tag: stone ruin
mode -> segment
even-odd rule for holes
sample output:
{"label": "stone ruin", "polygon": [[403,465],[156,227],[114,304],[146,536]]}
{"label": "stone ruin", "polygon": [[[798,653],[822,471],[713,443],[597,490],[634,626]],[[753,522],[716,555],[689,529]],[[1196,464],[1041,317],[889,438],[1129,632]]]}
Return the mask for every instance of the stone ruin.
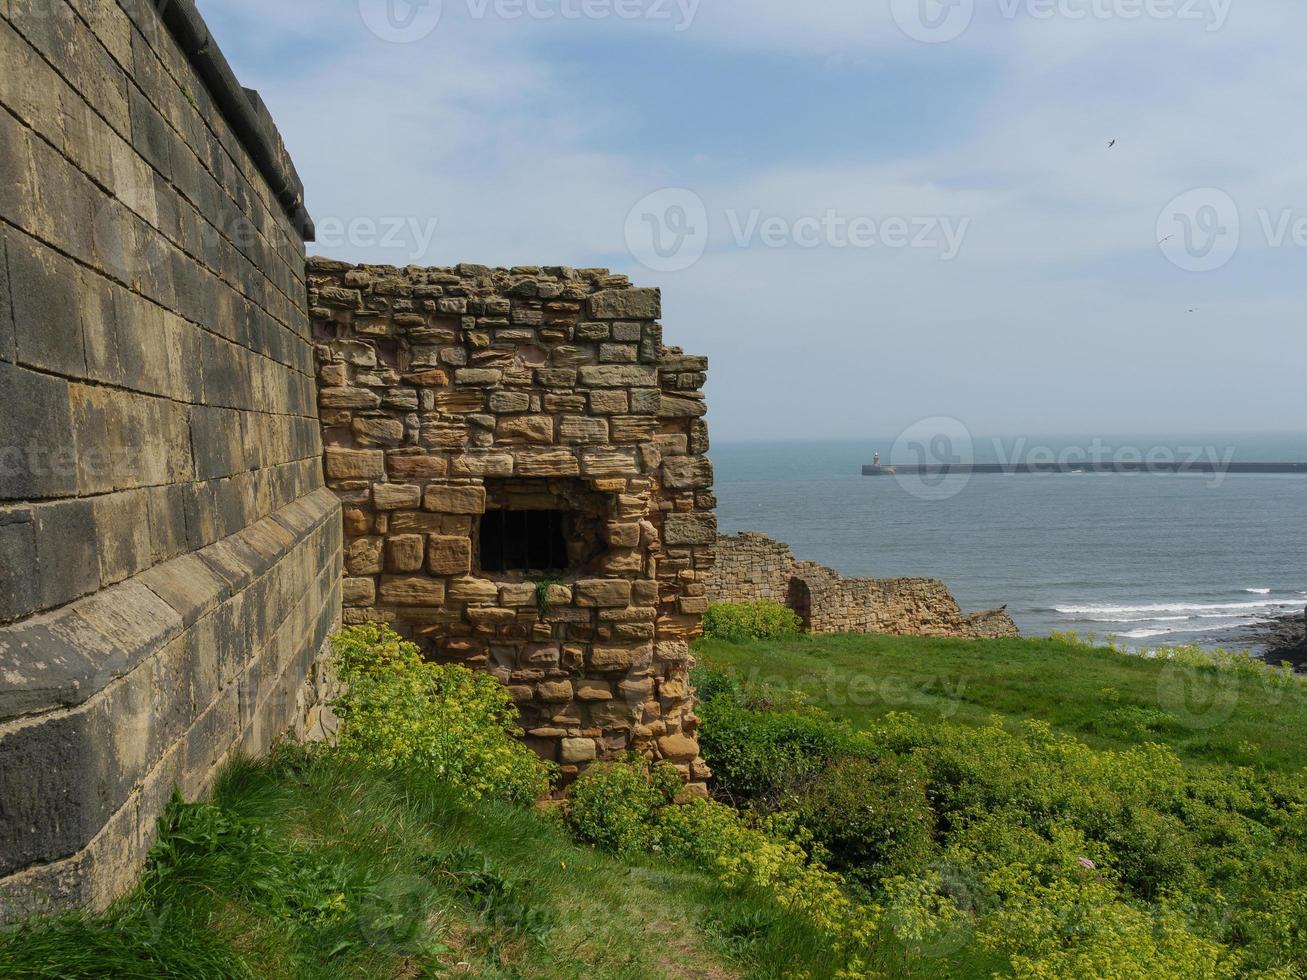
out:
{"label": "stone ruin", "polygon": [[529,745],[571,777],[589,762],[633,751],[675,764],[696,793],[710,774],[698,753],[688,643],[700,633],[716,536],[704,395],[706,360],[662,345],[659,290],[633,288],[624,275],[554,267],[402,269],[310,259],[309,283],[327,483],[343,502],[345,535],[344,622],[385,622],[421,644],[429,657],[490,671],[505,683],[521,711]]}
{"label": "stone ruin", "polygon": [[839,633],[867,633],[989,639],[1020,636],[1018,629],[1004,609],[965,615],[944,582],[925,578],[870,579],[843,578],[835,571],[811,561],[797,561],[789,546],[756,531],[719,537],[716,564],[708,580],[708,597],[712,602],[778,601],[798,613],[805,632],[816,634]]}

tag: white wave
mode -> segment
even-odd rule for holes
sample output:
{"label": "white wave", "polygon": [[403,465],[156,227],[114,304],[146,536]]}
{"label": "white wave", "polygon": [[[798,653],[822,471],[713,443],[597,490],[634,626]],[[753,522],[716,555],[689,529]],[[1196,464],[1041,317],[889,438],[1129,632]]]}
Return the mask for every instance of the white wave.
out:
{"label": "white wave", "polygon": [[1116,606],[1098,605],[1055,607],[1055,611],[1062,614],[1095,619],[1107,617],[1155,613],[1160,615],[1186,613],[1238,613],[1289,607],[1297,607],[1297,603],[1284,600],[1267,600],[1265,601],[1202,603],[1160,603],[1132,606]]}
{"label": "white wave", "polygon": [[1143,639],[1169,635],[1173,636],[1226,631],[1249,623],[1227,623],[1222,625],[1194,628],[1145,628],[1119,634],[1122,639]]}
{"label": "white wave", "polygon": [[1245,592],[1253,594],[1263,595],[1267,595],[1271,594],[1272,590],[1268,588],[1249,588],[1244,590]]}

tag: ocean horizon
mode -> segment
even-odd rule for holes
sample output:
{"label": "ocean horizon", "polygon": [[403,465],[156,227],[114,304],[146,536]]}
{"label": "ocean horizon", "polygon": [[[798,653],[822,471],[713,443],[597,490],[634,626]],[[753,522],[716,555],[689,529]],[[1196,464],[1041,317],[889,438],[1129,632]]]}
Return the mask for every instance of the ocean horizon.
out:
{"label": "ocean horizon", "polygon": [[1307,435],[1262,434],[1175,436],[1052,436],[975,438],[960,452],[955,439],[933,449],[927,439],[910,451],[903,440],[716,441],[712,448],[722,532],[760,531],[789,544],[798,558],[817,561],[851,577],[925,576],[944,580],[966,612],[1006,605],[1025,636],[1071,631],[1140,647],[1186,644],[1232,648],[1250,647],[1256,626],[1303,610],[1307,603],[1307,477],[1287,475],[1123,474],[978,475],[941,484],[860,474],[878,451],[884,463],[938,463],[937,449],[978,464],[1080,452],[1185,458],[1198,453],[1244,462],[1307,461]]}

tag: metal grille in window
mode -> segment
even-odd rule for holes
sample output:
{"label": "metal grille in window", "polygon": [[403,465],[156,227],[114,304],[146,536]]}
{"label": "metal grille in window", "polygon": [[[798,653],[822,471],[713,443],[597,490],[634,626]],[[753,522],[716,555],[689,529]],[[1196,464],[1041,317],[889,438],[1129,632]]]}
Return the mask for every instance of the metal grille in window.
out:
{"label": "metal grille in window", "polygon": [[487,512],[480,520],[480,568],[487,572],[561,571],[568,568],[568,556],[563,527],[565,514],[559,511],[523,511],[496,510]]}

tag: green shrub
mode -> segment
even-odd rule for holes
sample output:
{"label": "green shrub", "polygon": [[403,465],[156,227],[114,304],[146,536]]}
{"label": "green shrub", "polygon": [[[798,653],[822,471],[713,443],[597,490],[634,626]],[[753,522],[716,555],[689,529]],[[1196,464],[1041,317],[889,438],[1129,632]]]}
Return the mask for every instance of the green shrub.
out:
{"label": "green shrub", "polygon": [[675,768],[661,765],[652,769],[633,763],[601,763],[591,766],[573,786],[569,798],[568,822],[575,836],[582,840],[628,856],[645,852],[654,842],[653,822],[658,811],[669,803],[682,783]]}
{"label": "green shrub", "polygon": [[[786,812],[797,834],[811,836],[829,866],[868,890],[883,916],[860,919],[877,925],[871,945],[899,943],[906,957],[940,957],[940,949],[1003,957],[1006,971],[1025,976],[1150,976],[1307,975],[1307,784],[1304,774],[1282,774],[1232,766],[1186,765],[1172,749],[1145,741],[1126,750],[1099,751],[1040,722],[974,727],[889,714],[857,732],[817,712],[756,710],[763,702],[736,680],[700,671],[700,745],[725,794],[766,812]],[[1172,723],[1165,714],[1113,702],[1104,725],[1135,728],[1142,737]],[[1248,670],[1239,662],[1217,670]]]}
{"label": "green shrub", "polygon": [[338,737],[339,751],[348,759],[386,770],[418,768],[472,799],[488,797],[526,805],[549,792],[550,769],[519,741],[518,712],[505,687],[495,677],[456,665],[440,665],[423,660],[416,645],[403,640],[387,626],[366,625],[347,628],[333,639],[334,663],[345,690],[332,704],[341,721]]}
{"label": "green shrub", "polygon": [[703,622],[705,636],[732,642],[742,642],[752,639],[776,639],[798,635],[801,629],[801,620],[794,612],[780,603],[765,600],[739,603],[710,603]]}
{"label": "green shrub", "polygon": [[699,733],[701,751],[715,772],[718,788],[740,804],[758,802],[780,808],[838,756],[859,753],[857,735],[825,718],[806,712],[753,710],[727,694],[700,701],[697,711],[704,723]]}
{"label": "green shrub", "polygon": [[797,824],[812,835],[828,854],[827,864],[865,887],[874,888],[882,878],[928,864],[935,852],[933,841],[933,818],[927,799],[926,771],[919,763],[890,754],[874,760],[847,757],[826,768],[800,796],[796,808]]}

